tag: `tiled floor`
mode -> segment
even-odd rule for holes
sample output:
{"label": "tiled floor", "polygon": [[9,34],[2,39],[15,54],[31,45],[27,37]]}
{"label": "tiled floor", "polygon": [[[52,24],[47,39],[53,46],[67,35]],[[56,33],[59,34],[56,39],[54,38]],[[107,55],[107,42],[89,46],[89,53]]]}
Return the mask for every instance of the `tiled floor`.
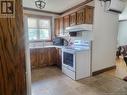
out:
{"label": "tiled floor", "polygon": [[74,81],[62,73],[61,70],[60,70],[55,67],[47,67],[49,68],[45,68],[37,70],[32,71],[32,95],[127,95],[127,82],[125,82],[118,78],[112,76],[108,74],[102,74],[94,77],[83,79],[78,81]]}

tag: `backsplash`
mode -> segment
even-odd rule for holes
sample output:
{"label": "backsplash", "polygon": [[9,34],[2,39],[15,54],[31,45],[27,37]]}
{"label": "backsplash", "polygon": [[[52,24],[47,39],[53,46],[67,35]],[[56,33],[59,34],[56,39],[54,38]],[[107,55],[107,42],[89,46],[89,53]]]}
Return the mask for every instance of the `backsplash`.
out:
{"label": "backsplash", "polygon": [[92,41],[93,39],[93,32],[91,31],[84,31],[80,32],[77,32],[77,36],[75,37],[70,37],[69,35],[65,36],[62,37],[65,38],[68,42],[70,39],[70,42],[73,42],[75,40],[85,40]]}
{"label": "backsplash", "polygon": [[[70,42],[73,42],[75,40],[86,40],[90,41],[93,40],[93,32],[91,31],[81,31],[83,32],[78,32],[76,37],[70,37],[69,35],[63,36],[61,37],[63,38]],[[51,42],[33,42],[28,44],[30,45],[28,46],[33,47],[41,47],[53,45],[53,43]]]}
{"label": "backsplash", "polygon": [[31,42],[33,43],[29,43],[29,47],[42,47],[52,45],[54,44],[51,42]]}
{"label": "backsplash", "polygon": [[78,32],[76,37],[71,37],[72,40],[93,40],[93,37],[92,32],[88,31],[89,32],[84,31],[86,32]]}

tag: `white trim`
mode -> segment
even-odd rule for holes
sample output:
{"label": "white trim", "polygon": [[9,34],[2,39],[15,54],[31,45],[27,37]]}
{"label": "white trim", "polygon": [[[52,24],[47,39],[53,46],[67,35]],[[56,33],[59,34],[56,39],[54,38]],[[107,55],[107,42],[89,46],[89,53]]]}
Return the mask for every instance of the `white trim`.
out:
{"label": "white trim", "polygon": [[28,19],[25,15],[24,17],[24,25],[25,39],[25,50],[26,64],[26,79],[27,91],[27,95],[31,95],[31,91],[32,93],[31,88],[31,70],[30,57],[30,51],[29,47],[28,34],[27,30],[28,32],[28,26],[27,28],[28,24],[27,18]]}

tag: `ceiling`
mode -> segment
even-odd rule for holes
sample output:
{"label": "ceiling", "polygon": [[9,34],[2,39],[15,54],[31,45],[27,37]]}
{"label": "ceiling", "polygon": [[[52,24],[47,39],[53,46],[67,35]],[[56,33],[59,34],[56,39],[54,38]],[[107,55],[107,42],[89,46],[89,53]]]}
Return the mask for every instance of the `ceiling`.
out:
{"label": "ceiling", "polygon": [[[60,13],[70,8],[72,8],[72,7],[77,5],[87,0],[45,0],[47,4],[46,3],[46,7],[42,10],[49,11],[59,13]],[[23,0],[23,5],[24,7],[37,9],[34,2],[36,1],[34,0]]]}

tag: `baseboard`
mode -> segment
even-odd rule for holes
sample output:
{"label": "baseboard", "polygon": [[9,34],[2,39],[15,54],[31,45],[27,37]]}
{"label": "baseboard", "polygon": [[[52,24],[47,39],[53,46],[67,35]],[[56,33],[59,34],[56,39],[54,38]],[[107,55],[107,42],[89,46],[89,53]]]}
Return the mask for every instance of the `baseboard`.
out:
{"label": "baseboard", "polygon": [[98,75],[107,71],[114,69],[116,69],[116,66],[112,66],[112,67],[105,68],[101,70],[96,71],[92,73],[92,76]]}

